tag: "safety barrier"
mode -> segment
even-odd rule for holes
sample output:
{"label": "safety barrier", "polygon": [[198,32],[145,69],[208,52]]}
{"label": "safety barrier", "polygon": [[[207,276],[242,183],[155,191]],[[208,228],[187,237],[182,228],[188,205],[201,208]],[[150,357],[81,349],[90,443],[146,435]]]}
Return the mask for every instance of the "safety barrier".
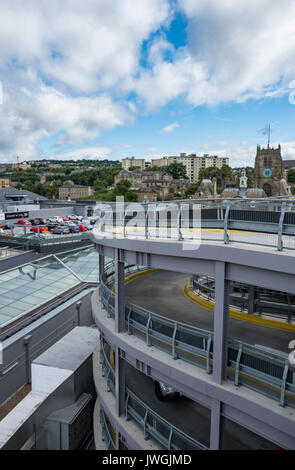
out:
{"label": "safety barrier", "polygon": [[[255,288],[255,298],[253,301],[253,313],[259,315],[266,314],[270,316],[286,320],[289,323],[294,320],[295,314],[294,296],[273,291],[267,291],[264,289]],[[201,295],[209,301],[214,301],[215,291],[214,287],[215,283],[214,279],[201,276],[193,276],[191,280],[191,289],[199,295]],[[230,305],[238,309],[242,312],[248,312],[249,302],[247,287],[237,283],[232,283],[235,290],[240,291],[240,296],[235,292],[230,293]],[[272,300],[276,296],[280,296],[276,301]]]}
{"label": "safety barrier", "polygon": [[[278,251],[282,251],[285,245],[290,249],[295,249],[295,242],[293,237],[295,233],[295,208],[294,199],[271,199],[259,200],[241,199],[213,201],[205,201],[201,199],[183,200],[157,203],[141,204],[142,210],[138,212],[134,205],[106,203],[100,210],[101,219],[96,224],[96,229],[101,232],[110,233],[114,236],[122,236],[128,238],[136,237],[148,239],[169,238],[181,241],[194,240],[193,232],[202,229],[219,229],[223,231],[219,236],[212,234],[202,235],[202,239],[217,240],[229,244],[232,240],[241,243],[269,246],[276,246]],[[250,237],[235,233],[231,235],[231,231],[253,232]],[[270,234],[266,237],[258,237],[259,233]],[[198,206],[197,219],[193,217]],[[132,224],[133,218],[136,218],[136,223]]]}
{"label": "safety barrier", "polygon": [[101,406],[100,411],[100,422],[102,430],[102,438],[105,442],[108,450],[115,450],[116,448],[115,444],[113,440],[108,426],[106,420],[103,408]]}
{"label": "safety barrier", "polygon": [[115,373],[110,363],[109,362],[104,349],[105,345],[103,341],[101,339],[100,344],[100,360],[102,367],[102,376],[106,378],[108,390],[112,392],[115,397],[116,392],[115,389]]}
{"label": "safety barrier", "polygon": [[[135,334],[143,338],[148,346],[156,346],[165,350],[175,359],[179,358],[204,368],[208,374],[212,374],[213,352],[213,332],[200,329],[162,316],[135,305],[127,301],[125,308],[125,321],[126,329],[130,335]],[[228,378],[234,381],[236,386],[241,385],[247,386],[278,400],[281,406],[289,405],[295,407],[295,366],[289,363],[287,354],[272,351],[256,345],[252,345],[230,338],[228,344]],[[109,316],[114,318],[115,312],[115,299],[114,292],[105,284],[107,278],[103,278],[99,285],[99,297]],[[113,279],[113,273],[110,262],[109,267],[109,279]]]}
{"label": "safety barrier", "polygon": [[165,449],[172,450],[209,450],[206,446],[189,436],[174,426],[159,415],[142,401],[132,392],[127,387],[126,391],[125,414],[127,420],[131,418],[135,420],[144,430],[144,436],[147,441],[151,436],[162,445]]}

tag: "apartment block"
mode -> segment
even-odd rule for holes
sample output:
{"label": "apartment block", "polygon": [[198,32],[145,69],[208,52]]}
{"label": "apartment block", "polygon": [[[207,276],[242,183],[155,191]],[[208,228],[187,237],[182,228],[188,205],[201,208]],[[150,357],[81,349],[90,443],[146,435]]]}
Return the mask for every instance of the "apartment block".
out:
{"label": "apartment block", "polygon": [[138,169],[144,170],[145,168],[145,159],[138,159],[134,157],[130,157],[122,159],[122,168],[128,170],[131,168],[138,167],[140,168]]}
{"label": "apartment block", "polygon": [[205,169],[211,167],[221,168],[224,165],[229,165],[229,158],[223,158],[216,156],[210,156],[206,154],[202,157],[200,157],[194,154],[188,155],[184,153],[181,153],[180,156],[173,156],[163,157],[159,159],[151,159],[151,166],[166,167],[173,163],[182,163],[186,168],[186,175],[191,182],[195,182],[199,180],[199,174],[201,169]]}

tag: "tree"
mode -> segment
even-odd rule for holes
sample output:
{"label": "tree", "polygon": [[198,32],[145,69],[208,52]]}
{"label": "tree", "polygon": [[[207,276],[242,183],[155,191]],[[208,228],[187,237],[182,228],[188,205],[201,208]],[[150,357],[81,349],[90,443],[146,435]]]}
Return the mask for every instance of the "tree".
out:
{"label": "tree", "polygon": [[295,169],[290,169],[288,172],[288,182],[291,183],[295,184]]}
{"label": "tree", "polygon": [[197,191],[200,185],[200,183],[195,183],[193,184],[192,184],[186,192],[185,195],[185,196],[187,199],[189,195],[190,196],[195,195],[195,194]]}
{"label": "tree", "polygon": [[186,175],[186,166],[181,163],[173,163],[167,166],[165,171],[173,176],[174,179],[182,179],[180,178],[188,179]]}
{"label": "tree", "polygon": [[121,180],[116,186],[114,190],[115,197],[116,196],[123,196],[125,201],[130,202],[136,202],[137,200],[137,194],[133,191],[130,190],[131,184],[132,183],[128,180]]}
{"label": "tree", "polygon": [[230,180],[232,180],[233,176],[232,173],[232,169],[227,165],[223,165],[220,169],[215,167],[209,167],[205,169],[201,169],[199,173],[199,180],[208,179],[210,179],[217,176],[218,175],[222,175]]}

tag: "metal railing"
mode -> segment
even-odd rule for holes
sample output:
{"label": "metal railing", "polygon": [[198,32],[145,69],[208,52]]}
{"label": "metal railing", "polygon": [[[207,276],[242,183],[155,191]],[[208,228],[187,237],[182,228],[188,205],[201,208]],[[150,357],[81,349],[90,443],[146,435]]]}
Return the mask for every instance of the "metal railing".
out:
{"label": "metal railing", "polygon": [[[295,306],[290,299],[295,297],[286,294],[284,299],[282,293],[273,291],[269,291],[264,294],[261,294],[259,288],[256,291],[256,298],[253,300],[254,314],[261,316],[262,314],[277,318],[284,319],[289,323],[294,320],[295,314]],[[215,290],[214,286],[215,282],[213,278],[208,278],[201,276],[194,276],[191,280],[191,289],[199,295],[201,295],[209,301],[214,301],[215,294]],[[249,301],[247,289],[240,286],[240,295],[234,291],[230,295],[230,306],[240,310],[242,312],[248,312]],[[270,299],[274,297],[280,293],[280,297],[275,301]],[[239,286],[234,283],[233,285],[237,291]],[[285,303],[281,301],[285,299]]]}
{"label": "metal railing", "polygon": [[[141,337],[149,347],[153,345],[165,350],[175,359],[180,358],[205,369],[208,374],[212,374],[213,356],[213,332],[200,329],[190,325],[175,321],[135,305],[127,301],[125,308],[125,321],[126,329],[130,335],[135,334]],[[281,406],[289,405],[295,407],[295,366],[289,363],[287,354],[272,351],[267,348],[249,344],[230,338],[228,344],[228,378],[234,381],[236,385],[245,385],[278,400]],[[109,316],[114,318],[115,312],[115,294],[105,283],[103,279],[99,286],[99,297]]]}
{"label": "metal railing", "polygon": [[132,392],[127,387],[126,391],[125,414],[127,421],[131,418],[135,420],[144,430],[144,436],[147,441],[151,436],[166,449],[171,450],[209,450],[206,446],[174,426],[159,415],[141,400]]}
{"label": "metal railing", "polygon": [[[96,230],[117,236],[129,238],[143,238],[147,239],[168,238],[181,241],[194,240],[192,233],[201,229],[221,229],[223,233],[201,233],[202,240],[213,240],[222,241],[226,244],[234,242],[266,246],[275,246],[279,252],[285,247],[295,250],[295,199],[266,198],[253,200],[249,199],[207,200],[200,199],[180,200],[145,204],[141,204],[142,209],[140,214],[133,205],[106,203],[104,212],[101,208],[99,215],[103,218],[94,225]],[[198,220],[194,220],[194,209],[197,205],[200,211]],[[230,231],[240,231],[246,233],[234,233]],[[268,234],[267,238],[262,234]]]}
{"label": "metal railing", "polygon": [[107,423],[106,420],[103,408],[101,406],[100,411],[100,422],[102,430],[102,440],[105,441],[106,445],[108,450],[115,450],[116,448],[116,446],[113,440]]}
{"label": "metal railing", "polygon": [[108,390],[112,392],[114,396],[116,395],[115,378],[115,373],[106,355],[105,350],[105,345],[102,339],[101,338],[100,345],[100,360],[102,367],[102,376],[106,378]]}

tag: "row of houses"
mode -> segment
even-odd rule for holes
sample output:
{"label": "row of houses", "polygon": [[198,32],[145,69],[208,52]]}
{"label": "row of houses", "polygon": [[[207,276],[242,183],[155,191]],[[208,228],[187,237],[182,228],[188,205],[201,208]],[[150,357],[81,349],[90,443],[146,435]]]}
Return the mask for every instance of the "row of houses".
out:
{"label": "row of houses", "polygon": [[173,179],[172,175],[164,171],[153,171],[136,169],[134,170],[129,170],[123,169],[114,179],[114,186],[123,180],[128,180],[132,183],[130,189],[137,194],[139,202],[145,201],[154,202],[160,199],[168,199],[175,196],[183,196],[190,186],[191,184],[188,179]]}

